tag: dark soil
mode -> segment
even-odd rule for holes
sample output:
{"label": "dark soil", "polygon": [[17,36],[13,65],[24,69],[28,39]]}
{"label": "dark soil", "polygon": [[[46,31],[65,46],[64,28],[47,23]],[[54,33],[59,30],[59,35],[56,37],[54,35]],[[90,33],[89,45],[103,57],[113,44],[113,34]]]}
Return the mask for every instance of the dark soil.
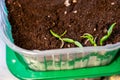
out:
{"label": "dark soil", "polygon": [[[45,50],[46,49],[60,48],[61,42],[50,34],[49,30],[51,29],[55,32],[59,34],[63,33],[66,29],[67,31],[67,35],[66,33],[64,37],[66,37],[71,38],[80,42],[85,46],[92,46],[88,41],[86,44],[86,39],[79,38],[85,33],[89,33],[96,37],[97,44],[99,44],[100,38],[105,35],[107,30],[111,24],[115,22],[117,23],[114,29],[112,34],[108,40],[104,43],[104,45],[108,44],[112,44],[120,41],[120,0],[68,0],[70,4],[69,6],[65,5],[65,0],[6,0],[7,7],[9,12],[9,20],[12,26],[12,31],[15,44],[23,48],[32,50],[33,49]],[[65,43],[64,47],[75,47],[73,44]],[[73,2],[73,1],[77,1],[78,2]]]}

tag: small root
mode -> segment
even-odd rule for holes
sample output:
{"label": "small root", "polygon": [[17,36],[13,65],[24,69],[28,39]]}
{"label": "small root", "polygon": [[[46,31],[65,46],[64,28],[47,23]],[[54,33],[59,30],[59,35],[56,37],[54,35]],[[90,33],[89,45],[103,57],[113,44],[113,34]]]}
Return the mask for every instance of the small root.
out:
{"label": "small root", "polygon": [[88,39],[83,43],[86,45],[88,43],[89,39]]}
{"label": "small root", "polygon": [[60,48],[63,48],[64,44],[64,42],[65,41],[61,40],[61,44]]}

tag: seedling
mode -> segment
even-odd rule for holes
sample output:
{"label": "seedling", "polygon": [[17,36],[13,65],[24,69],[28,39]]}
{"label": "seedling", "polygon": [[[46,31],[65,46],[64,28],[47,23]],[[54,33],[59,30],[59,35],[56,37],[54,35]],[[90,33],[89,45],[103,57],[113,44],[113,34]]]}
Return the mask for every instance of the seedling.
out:
{"label": "seedling", "polygon": [[80,37],[85,38],[89,40],[92,45],[97,46],[96,42],[94,38],[91,34],[87,33],[84,33],[86,34],[82,34],[84,35]]}
{"label": "seedling", "polygon": [[67,33],[66,29],[61,35],[59,35],[51,30],[50,31],[50,32],[52,35],[62,41],[60,42],[62,43],[60,47],[61,48],[64,46],[64,42],[70,43],[74,44],[79,47],[83,47],[81,43],[72,39],[68,38],[61,38]]}
{"label": "seedling", "polygon": [[[113,23],[108,30],[106,35],[101,38],[100,41],[100,45],[102,46],[104,41],[108,39],[112,33],[114,26],[115,28],[116,23]],[[94,44],[92,45],[97,46],[96,42],[94,38],[91,34],[87,33],[86,33],[82,36],[80,37],[85,38],[89,40],[91,44]]]}
{"label": "seedling", "polygon": [[102,46],[104,41],[108,39],[112,33],[114,26],[115,28],[116,23],[113,23],[108,30],[106,35],[101,38],[100,41],[100,45]]}
{"label": "seedling", "polygon": [[[61,38],[68,32],[66,30],[60,35],[57,34],[51,30],[50,31],[50,32],[52,35],[60,40],[61,40],[62,43],[60,48],[62,48],[64,46],[64,42],[70,43],[74,44],[79,47],[83,47],[81,43],[75,40],[68,38]],[[115,28],[116,23],[113,23],[108,30],[106,35],[101,38],[100,41],[100,45],[102,46],[104,41],[108,39],[112,33],[114,26]],[[80,37],[85,38],[89,40],[92,45],[97,46],[96,40],[91,34],[87,33],[84,33],[86,34],[82,34],[84,35]]]}

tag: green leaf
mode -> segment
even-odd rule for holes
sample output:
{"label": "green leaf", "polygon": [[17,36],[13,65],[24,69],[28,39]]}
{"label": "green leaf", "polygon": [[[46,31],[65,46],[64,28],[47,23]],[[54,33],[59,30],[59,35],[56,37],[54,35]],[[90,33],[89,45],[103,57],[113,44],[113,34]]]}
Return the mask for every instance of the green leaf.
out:
{"label": "green leaf", "polygon": [[113,23],[108,30],[107,34],[110,36],[112,32],[114,27],[115,27],[116,23]]}
{"label": "green leaf", "polygon": [[51,30],[50,31],[50,32],[54,37],[59,38],[60,38],[60,36]]}
{"label": "green leaf", "polygon": [[100,40],[100,45],[102,46],[104,41],[109,37],[106,35],[107,36],[103,36]]}
{"label": "green leaf", "polygon": [[60,36],[60,37],[64,36],[67,32],[67,30],[65,30]]}
{"label": "green leaf", "polygon": [[83,36],[83,37],[87,37],[93,40],[94,39],[92,35],[88,33],[85,33]]}
{"label": "green leaf", "polygon": [[63,38],[61,39],[65,42],[71,43],[74,43],[74,40],[69,38]]}
{"label": "green leaf", "polygon": [[94,38],[91,34],[87,33],[86,33],[82,36],[80,37],[85,38],[89,40],[92,45],[97,46],[96,42],[95,42]]}
{"label": "green leaf", "polygon": [[115,28],[116,23],[113,23],[110,27],[107,32],[107,35],[103,36],[100,40],[100,45],[102,46],[104,41],[108,39],[112,33],[114,26]]}
{"label": "green leaf", "polygon": [[81,43],[77,41],[74,41],[74,44],[79,47],[83,47]]}

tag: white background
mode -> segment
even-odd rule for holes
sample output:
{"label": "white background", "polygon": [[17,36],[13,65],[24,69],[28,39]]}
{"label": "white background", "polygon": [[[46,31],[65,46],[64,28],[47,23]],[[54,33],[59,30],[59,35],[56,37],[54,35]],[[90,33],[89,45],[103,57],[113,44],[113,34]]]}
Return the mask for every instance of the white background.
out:
{"label": "white background", "polygon": [[1,39],[0,37],[0,80],[19,80],[15,78],[9,71],[6,64],[6,51],[5,44]]}

